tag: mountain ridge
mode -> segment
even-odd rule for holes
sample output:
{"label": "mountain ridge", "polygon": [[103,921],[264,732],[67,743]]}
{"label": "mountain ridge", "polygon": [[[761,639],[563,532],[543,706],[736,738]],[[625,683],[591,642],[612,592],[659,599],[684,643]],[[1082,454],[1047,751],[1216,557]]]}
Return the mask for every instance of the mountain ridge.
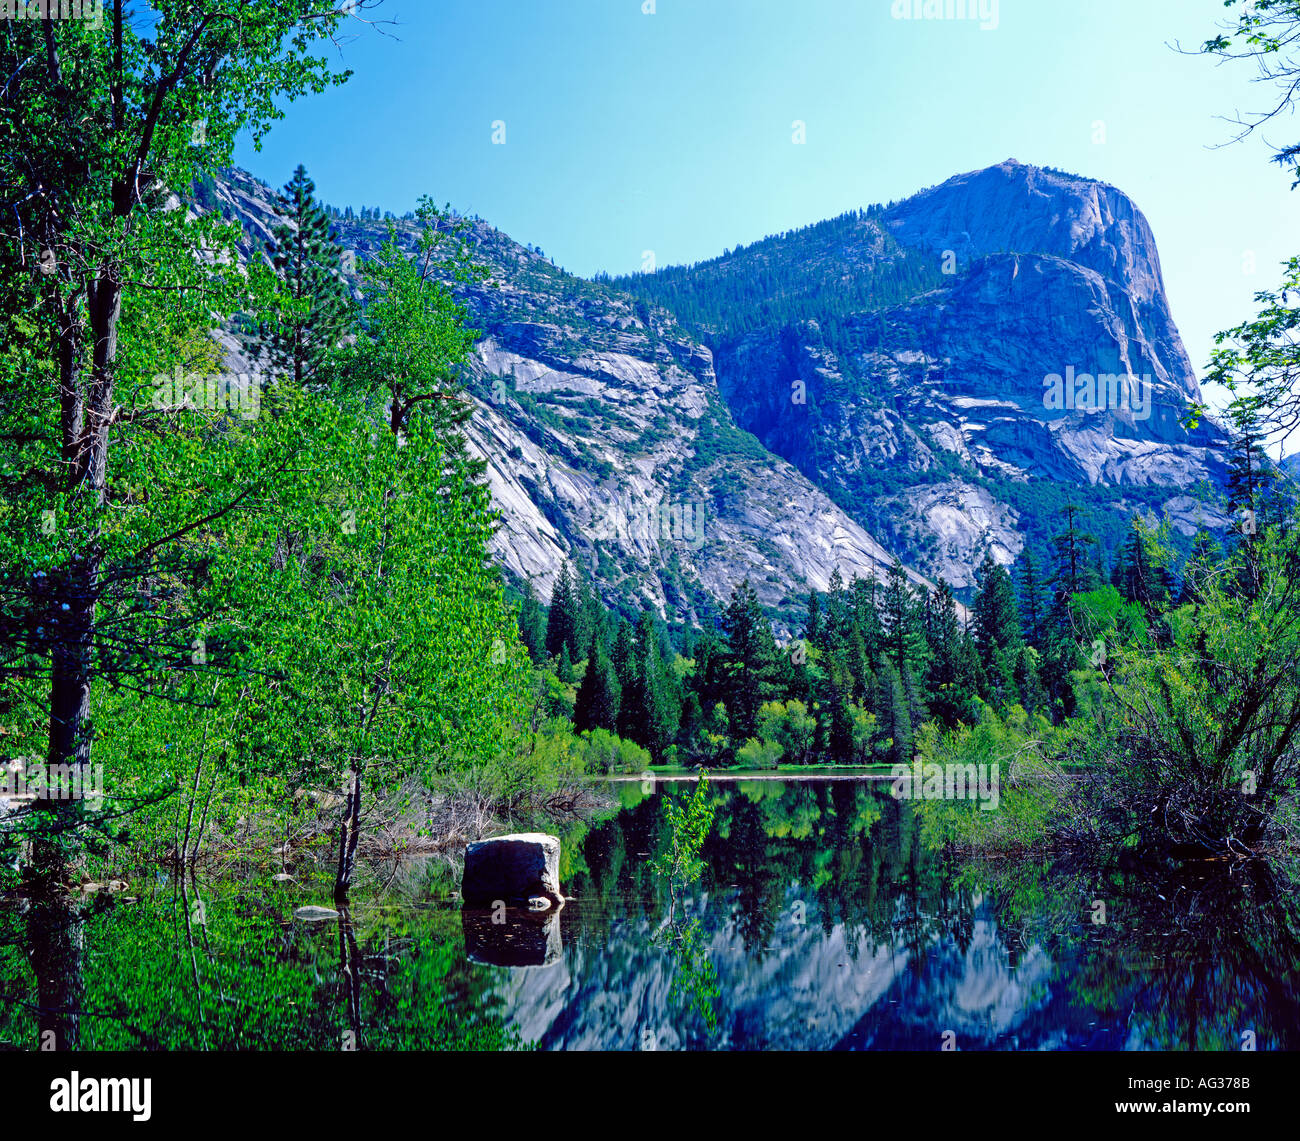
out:
{"label": "mountain ridge", "polygon": [[[1050,523],[1035,518],[1034,498],[1094,490],[1115,528],[1136,510],[1157,518],[1170,507],[1179,533],[1225,523],[1207,500],[1203,516],[1187,504],[1189,487],[1220,483],[1222,434],[1211,421],[1193,434],[1180,427],[1181,411],[1201,393],[1169,311],[1153,235],[1132,199],[1108,184],[1011,161],[954,178],[889,206],[872,207],[754,242],[703,263],[626,278],[578,278],[479,219],[467,219],[474,253],[492,269],[489,283],[459,288],[482,337],[465,376],[476,408],[468,432],[471,448],[483,459],[503,522],[494,551],[514,579],[531,581],[545,600],[563,559],[577,557],[609,603],[631,611],[645,604],[695,623],[704,620],[748,576],[784,634],[794,630],[807,589],[825,590],[833,572],[881,578],[897,554],[917,584],[941,577],[965,591],[984,553],[1007,565]],[[1043,398],[1044,377],[1087,370],[1150,378],[1150,415],[1123,409],[1049,409]],[[243,258],[258,257],[278,216],[274,191],[244,172],[232,171],[217,184],[216,207],[244,224]],[[388,220],[333,213],[340,241],[360,261],[386,238]],[[411,223],[392,218],[400,242],[410,246]],[[226,349],[238,359],[243,347],[228,335]],[[702,542],[686,532],[703,516]]]}

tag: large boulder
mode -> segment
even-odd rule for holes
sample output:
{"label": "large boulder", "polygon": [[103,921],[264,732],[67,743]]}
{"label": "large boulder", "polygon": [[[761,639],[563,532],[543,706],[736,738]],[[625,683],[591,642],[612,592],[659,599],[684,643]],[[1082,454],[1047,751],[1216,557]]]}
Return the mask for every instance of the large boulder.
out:
{"label": "large boulder", "polygon": [[503,836],[472,843],[467,846],[461,892],[465,904],[472,906],[490,906],[502,900],[508,906],[524,907],[534,910],[564,906],[558,876],[560,840],[556,837],[538,832]]}

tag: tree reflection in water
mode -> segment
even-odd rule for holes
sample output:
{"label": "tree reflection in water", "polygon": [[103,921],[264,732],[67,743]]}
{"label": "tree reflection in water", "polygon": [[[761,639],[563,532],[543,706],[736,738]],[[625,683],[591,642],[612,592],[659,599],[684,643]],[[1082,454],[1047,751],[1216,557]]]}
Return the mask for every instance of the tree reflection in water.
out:
{"label": "tree reflection in water", "polygon": [[546,1048],[640,1048],[640,1028],[651,1024],[679,1045],[718,1048],[937,1048],[943,1028],[955,1028],[962,1048],[1240,1049],[1252,1041],[1262,1050],[1300,1048],[1300,920],[1296,902],[1257,865],[1242,860],[1144,869],[1095,866],[1084,856],[972,862],[928,849],[911,807],[866,782],[764,781],[707,786],[713,822],[698,847],[699,878],[688,883],[663,874],[674,833],[666,796],[626,787],[623,809],[564,838],[563,883],[576,900],[556,917],[532,917],[505,942],[481,916],[442,903],[450,883],[421,880],[408,862],[409,884],[384,892],[378,876],[358,883],[349,911],[315,924],[294,919],[297,907],[329,900],[329,882],[276,883],[265,877],[133,887],[129,895],[0,900],[0,1048],[37,1049],[42,1042],[86,1049],[502,1049],[534,1041]]}

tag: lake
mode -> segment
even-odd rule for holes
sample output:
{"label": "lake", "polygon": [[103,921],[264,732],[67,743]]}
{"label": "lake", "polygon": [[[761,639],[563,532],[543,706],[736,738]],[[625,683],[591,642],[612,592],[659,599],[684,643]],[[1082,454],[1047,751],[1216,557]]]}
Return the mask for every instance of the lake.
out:
{"label": "lake", "polygon": [[1300,945],[1293,907],[1269,895],[1248,869],[1200,869],[1169,878],[1083,871],[1060,859],[970,861],[947,857],[924,846],[913,806],[893,799],[883,780],[765,779],[715,783],[715,824],[703,848],[704,871],[669,915],[669,887],[649,864],[668,842],[666,800],[688,796],[693,784],[662,781],[612,784],[617,809],[563,831],[562,886],[573,902],[547,917],[460,910],[449,863],[425,858],[369,866],[346,915],[312,919],[301,908],[330,906],[328,876],[274,882],[266,867],[180,884],[166,872],[95,894],[79,907],[0,900],[0,1048],[33,1049],[40,1041],[38,1006],[57,1011],[57,1034],[84,1049],[597,1049],[996,1050],[1241,1049],[1245,1041],[1262,1050],[1300,1048]]}

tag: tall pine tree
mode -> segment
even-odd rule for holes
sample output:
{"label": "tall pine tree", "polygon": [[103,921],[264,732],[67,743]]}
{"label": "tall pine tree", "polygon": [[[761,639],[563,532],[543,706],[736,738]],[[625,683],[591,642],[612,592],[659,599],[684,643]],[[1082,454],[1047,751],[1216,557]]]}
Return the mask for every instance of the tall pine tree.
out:
{"label": "tall pine tree", "polygon": [[342,250],[332,229],[327,211],[314,197],[315,186],[300,163],[278,201],[286,220],[275,227],[267,249],[289,304],[266,331],[272,373],[288,378],[300,386],[310,382],[350,327],[352,299],[342,273]]}
{"label": "tall pine tree", "polygon": [[521,640],[527,649],[534,664],[539,664],[545,659],[547,622],[546,614],[529,581],[526,585],[524,598],[520,608],[519,625]]}
{"label": "tall pine tree", "polygon": [[762,703],[770,697],[769,676],[777,652],[770,624],[749,581],[745,579],[733,592],[724,617],[724,628],[728,638],[727,661],[728,690],[727,701],[733,743],[741,743],[756,735],[758,710]]}
{"label": "tall pine tree", "polygon": [[588,649],[586,671],[577,692],[574,711],[574,729],[579,732],[597,729],[617,731],[620,696],[612,665],[598,637],[593,637]]}

